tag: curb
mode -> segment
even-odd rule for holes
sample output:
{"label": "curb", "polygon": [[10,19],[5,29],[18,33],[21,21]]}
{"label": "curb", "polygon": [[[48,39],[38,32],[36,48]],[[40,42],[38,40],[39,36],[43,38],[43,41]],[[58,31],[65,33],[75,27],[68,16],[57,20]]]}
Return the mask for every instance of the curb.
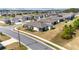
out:
{"label": "curb", "polygon": [[[58,45],[47,40],[37,36],[30,33],[19,30],[19,31],[28,35],[35,38],[39,39],[44,42],[50,46],[52,46],[58,49],[59,50],[67,50],[67,49]],[[15,28],[13,29],[17,31],[17,28]]]}
{"label": "curb", "polygon": [[[22,43],[27,49],[28,50],[33,50],[27,46],[23,43],[21,41],[21,45]],[[16,39],[5,33],[4,34],[10,37],[11,38],[12,38],[18,42],[20,41]]]}

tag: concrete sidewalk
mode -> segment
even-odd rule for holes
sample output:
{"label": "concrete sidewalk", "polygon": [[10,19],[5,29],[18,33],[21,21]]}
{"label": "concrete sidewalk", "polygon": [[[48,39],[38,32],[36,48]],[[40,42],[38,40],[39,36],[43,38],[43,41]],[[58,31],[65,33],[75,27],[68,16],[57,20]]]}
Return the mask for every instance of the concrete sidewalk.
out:
{"label": "concrete sidewalk", "polygon": [[[5,46],[9,45],[15,42],[17,42],[19,41],[13,38],[10,39],[2,42],[0,43],[4,46]],[[21,42],[21,44],[22,44],[26,47],[29,49],[27,50],[33,50],[30,48]]]}
{"label": "concrete sidewalk", "polygon": [[1,42],[2,45],[5,46],[9,45],[15,42],[16,42],[18,41],[12,38],[11,39]]}

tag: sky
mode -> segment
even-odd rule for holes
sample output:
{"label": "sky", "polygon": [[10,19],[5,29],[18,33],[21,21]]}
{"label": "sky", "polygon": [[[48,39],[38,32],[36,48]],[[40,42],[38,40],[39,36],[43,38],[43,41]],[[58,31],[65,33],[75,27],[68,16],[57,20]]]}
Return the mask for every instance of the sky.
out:
{"label": "sky", "polygon": [[79,0],[0,0],[0,8],[68,8],[72,7],[79,8]]}

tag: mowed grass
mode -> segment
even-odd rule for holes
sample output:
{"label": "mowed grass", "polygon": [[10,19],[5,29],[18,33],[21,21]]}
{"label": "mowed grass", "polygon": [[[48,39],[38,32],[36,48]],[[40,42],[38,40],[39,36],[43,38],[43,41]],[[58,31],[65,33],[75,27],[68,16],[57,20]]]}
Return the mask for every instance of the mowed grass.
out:
{"label": "mowed grass", "polygon": [[0,42],[5,41],[9,39],[10,39],[10,37],[4,34],[0,35]]}
{"label": "mowed grass", "polygon": [[9,45],[8,44],[5,48],[5,50],[27,50],[28,48],[21,44],[21,47],[20,47],[18,42],[14,42],[16,43],[13,43]]}

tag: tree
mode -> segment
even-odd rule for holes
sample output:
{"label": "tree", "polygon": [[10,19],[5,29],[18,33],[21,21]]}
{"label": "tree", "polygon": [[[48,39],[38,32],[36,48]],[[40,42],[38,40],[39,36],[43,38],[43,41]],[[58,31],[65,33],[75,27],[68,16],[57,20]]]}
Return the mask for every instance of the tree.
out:
{"label": "tree", "polygon": [[75,30],[74,26],[73,28],[72,25],[69,25],[69,34],[72,35],[73,35],[73,33]]}
{"label": "tree", "polygon": [[40,12],[36,11],[35,13],[38,14]]}
{"label": "tree", "polygon": [[0,35],[3,35],[2,31],[1,33],[0,31]]}
{"label": "tree", "polygon": [[73,13],[79,12],[79,9],[77,8],[70,8],[63,11],[64,12],[68,13],[71,12],[75,12]]}
{"label": "tree", "polygon": [[31,20],[34,20],[34,16],[33,17],[32,15]]}
{"label": "tree", "polygon": [[62,38],[67,39],[69,39],[70,38],[68,26],[66,24],[63,29],[62,36],[61,34]]}
{"label": "tree", "polygon": [[74,28],[77,29],[79,28],[79,19],[78,19],[74,21],[73,24]]}
{"label": "tree", "polygon": [[15,17],[15,14],[10,15],[13,17]]}
{"label": "tree", "polygon": [[75,30],[74,27],[73,28],[70,24],[69,26],[65,25],[63,29],[62,36],[61,34],[62,38],[67,39],[71,39],[73,34]]}

